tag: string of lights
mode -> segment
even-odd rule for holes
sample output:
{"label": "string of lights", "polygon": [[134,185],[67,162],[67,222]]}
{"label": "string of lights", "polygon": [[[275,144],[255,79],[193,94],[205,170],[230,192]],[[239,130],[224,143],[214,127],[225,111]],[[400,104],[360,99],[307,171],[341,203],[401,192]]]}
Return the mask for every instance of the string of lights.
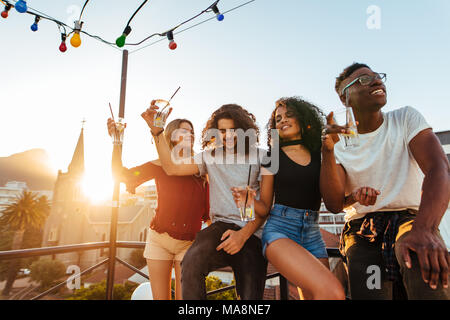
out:
{"label": "string of lights", "polygon": [[[191,29],[200,25],[216,18],[218,17],[211,17],[191,26],[185,28],[173,34],[176,35]],[[156,44],[164,40],[164,38],[155,41],[149,44],[132,51],[128,54],[132,54]],[[251,0],[232,8],[222,13],[223,15],[238,9],[255,1],[257,0]],[[160,34],[155,34],[150,36],[143,40],[146,40],[150,38],[155,35],[162,35]]]}
{"label": "string of lights", "polygon": [[[75,29],[60,21],[36,9],[27,6],[28,10],[25,12],[35,16],[35,21],[30,27],[33,32],[38,31],[38,24],[41,19],[49,20],[53,22],[57,25],[60,32],[62,41],[59,47],[61,52],[65,52],[67,49],[65,42],[68,36],[75,32]],[[84,34],[101,42],[108,45],[117,50],[122,51],[113,43],[105,40],[99,36],[91,34],[87,32],[80,29],[79,32]],[[7,0],[0,0],[1,2],[5,4],[5,11],[2,12],[1,16],[6,19],[8,16],[6,13],[4,16],[3,12],[7,11],[15,6]],[[86,0],[79,18],[81,18],[85,7],[89,0]],[[69,33],[67,33],[67,29],[73,30]]]}
{"label": "string of lights", "polygon": [[[151,35],[136,43],[125,43],[126,37],[131,32],[131,28],[129,26],[129,22],[122,35],[116,40],[116,44],[120,47],[123,47],[124,45],[135,46],[139,45],[143,43],[153,37],[158,35],[162,37],[167,37],[169,41],[169,48],[172,50],[176,49],[177,45],[174,41],[173,37],[173,33],[176,29],[189,22],[197,18],[201,15],[205,13],[213,11],[216,15],[217,21],[222,21],[224,18],[223,14],[221,14],[217,6],[220,0],[216,0],[216,1],[198,14],[181,23],[165,32],[161,33],[155,33]],[[137,9],[139,10],[146,1]],[[133,14],[132,18],[135,16]]]}
{"label": "string of lights", "polygon": [[[35,17],[34,22],[30,28],[33,32],[38,31],[38,24],[42,19],[54,22],[57,26],[61,35],[61,42],[59,49],[62,53],[68,49],[65,43],[67,38],[72,34],[73,35],[70,41],[71,45],[76,48],[81,45],[81,40],[80,33],[86,35],[112,47],[118,50],[125,46],[138,46],[156,36],[164,37],[163,38],[130,52],[132,53],[143,49],[162,41],[166,38],[169,40],[169,47],[172,51],[178,47],[174,40],[174,34],[178,34],[202,24],[215,18],[219,21],[224,20],[224,14],[235,10],[257,0],[252,0],[221,13],[218,7],[219,0],[216,1],[196,15],[184,21],[172,28],[162,33],[153,33],[137,43],[125,43],[126,37],[130,34],[131,30],[130,23],[139,11],[149,0],[144,0],[130,18],[121,36],[117,38],[115,43],[105,40],[99,36],[91,34],[81,29],[83,24],[81,19],[86,7],[90,0],[86,0],[83,6],[78,20],[74,22],[74,27],[71,27],[64,23],[48,15],[28,6],[25,0],[17,0],[14,4],[9,0],[0,0],[5,6],[4,11],[0,14],[4,19],[8,18],[9,12],[14,7],[18,13],[27,13]],[[213,12],[215,16],[176,32],[175,31],[182,26],[194,20],[200,16],[209,12]],[[70,30],[69,34],[66,30]]]}

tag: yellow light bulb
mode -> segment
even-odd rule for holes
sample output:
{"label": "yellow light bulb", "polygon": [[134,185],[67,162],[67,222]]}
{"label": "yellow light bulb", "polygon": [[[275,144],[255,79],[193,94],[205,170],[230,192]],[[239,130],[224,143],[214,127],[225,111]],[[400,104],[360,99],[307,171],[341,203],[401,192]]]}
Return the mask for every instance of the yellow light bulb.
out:
{"label": "yellow light bulb", "polygon": [[76,48],[77,46],[78,48],[81,44],[81,39],[79,33],[80,32],[75,32],[70,41],[71,45]]}

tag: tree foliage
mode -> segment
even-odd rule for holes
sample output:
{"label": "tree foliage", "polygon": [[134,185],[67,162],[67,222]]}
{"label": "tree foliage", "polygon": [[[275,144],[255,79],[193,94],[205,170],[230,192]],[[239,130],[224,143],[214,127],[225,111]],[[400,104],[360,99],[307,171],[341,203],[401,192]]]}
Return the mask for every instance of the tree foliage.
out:
{"label": "tree foliage", "polygon": [[129,259],[128,259],[130,264],[139,269],[143,268],[147,263],[147,262],[143,255],[144,250],[142,249],[134,249],[130,254]]}
{"label": "tree foliage", "polygon": [[[68,300],[106,300],[106,279],[101,282],[87,287],[83,287],[79,289],[75,290],[74,294],[65,299]],[[113,293],[113,300],[130,300],[133,292],[138,285],[127,281],[124,285],[120,284],[114,284]]]}
{"label": "tree foliage", "polygon": [[[42,230],[46,220],[50,212],[50,205],[46,196],[42,196],[38,198],[36,194],[30,191],[23,190],[22,194],[19,195],[15,201],[4,208],[1,213],[0,220],[0,230],[5,238],[0,244],[1,250],[13,250],[22,249],[31,244],[34,247],[40,247],[42,238]],[[33,260],[25,259],[14,259],[16,260],[5,261],[0,263],[0,278],[7,280],[4,288],[2,294],[6,296],[9,295],[17,275],[18,271]],[[39,238],[39,243],[34,242]]]}
{"label": "tree foliage", "polygon": [[0,225],[5,226],[12,230],[41,229],[44,225],[50,211],[50,206],[46,196],[42,196],[38,198],[36,194],[30,191],[24,190],[20,196],[15,201],[4,208],[2,212],[2,216],[0,218]]}
{"label": "tree foliage", "polygon": [[48,289],[54,285],[62,278],[66,275],[66,269],[64,264],[58,260],[42,259],[32,263],[30,267],[30,271],[31,279],[40,283],[42,289]]}
{"label": "tree foliage", "polygon": [[[229,285],[224,283],[216,276],[207,276],[206,279],[206,288],[207,292],[218,289],[228,286]],[[209,300],[237,300],[236,292],[233,288],[232,290],[228,290],[223,292],[207,296],[208,301]],[[236,284],[235,283],[233,279],[232,285]]]}

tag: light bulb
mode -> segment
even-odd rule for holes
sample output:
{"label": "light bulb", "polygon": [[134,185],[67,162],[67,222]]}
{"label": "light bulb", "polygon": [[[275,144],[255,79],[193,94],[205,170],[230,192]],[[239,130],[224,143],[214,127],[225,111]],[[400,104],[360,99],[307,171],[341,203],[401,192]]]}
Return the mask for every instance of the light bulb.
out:
{"label": "light bulb", "polygon": [[20,1],[17,1],[15,5],[15,9],[20,13],[25,13],[27,10],[27,6],[26,1],[22,0],[18,0]]}
{"label": "light bulb", "polygon": [[174,42],[173,31],[174,30],[171,30],[166,32],[166,35],[169,41],[169,47],[171,50],[175,50],[177,48],[177,44]]}
{"label": "light bulb", "polygon": [[61,52],[65,52],[67,49],[67,47],[65,43],[67,35],[63,33],[62,35],[61,33],[61,39],[62,41],[59,47],[59,49]]}
{"label": "light bulb", "polygon": [[8,17],[9,13],[8,13],[11,8],[11,4],[8,3],[5,7],[4,11],[2,11],[1,16],[6,19]]}
{"label": "light bulb", "polygon": [[177,45],[175,41],[173,40],[172,39],[169,43],[169,47],[171,50],[175,50],[177,47]]}
{"label": "light bulb", "polygon": [[59,49],[61,52],[65,52],[67,50],[67,46],[66,46],[65,42],[62,42],[59,47]]}
{"label": "light bulb", "polygon": [[123,34],[118,38],[116,40],[116,45],[121,48],[122,47],[126,44],[125,43],[126,38],[125,34]]}
{"label": "light bulb", "polygon": [[214,5],[211,7],[213,11],[216,15],[217,20],[220,21],[224,20],[224,15],[220,13],[219,9],[218,9],[217,5]]}
{"label": "light bulb", "polygon": [[71,45],[76,48],[80,46],[81,44],[81,39],[78,31],[75,31],[70,41]]}
{"label": "light bulb", "polygon": [[131,30],[132,30],[130,26],[126,26],[125,30],[124,30],[122,35],[116,39],[116,45],[121,48],[122,47],[125,45],[125,41],[127,36],[130,34]]}
{"label": "light bulb", "polygon": [[36,32],[38,29],[38,22],[40,21],[40,17],[38,16],[36,16],[35,19],[34,23],[30,26],[32,27],[30,27],[33,32]]}

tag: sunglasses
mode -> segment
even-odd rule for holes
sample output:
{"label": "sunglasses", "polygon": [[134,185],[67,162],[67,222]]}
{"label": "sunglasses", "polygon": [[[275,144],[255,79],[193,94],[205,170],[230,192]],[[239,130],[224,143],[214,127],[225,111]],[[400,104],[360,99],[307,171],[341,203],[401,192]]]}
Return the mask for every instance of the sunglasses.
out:
{"label": "sunglasses", "polygon": [[384,83],[386,80],[386,74],[384,73],[374,73],[374,75],[363,75],[359,77],[358,77],[351,82],[345,87],[343,89],[341,93],[341,95],[343,95],[347,89],[358,81],[359,81],[362,86],[367,86],[371,84],[375,79],[379,79],[383,81]]}

